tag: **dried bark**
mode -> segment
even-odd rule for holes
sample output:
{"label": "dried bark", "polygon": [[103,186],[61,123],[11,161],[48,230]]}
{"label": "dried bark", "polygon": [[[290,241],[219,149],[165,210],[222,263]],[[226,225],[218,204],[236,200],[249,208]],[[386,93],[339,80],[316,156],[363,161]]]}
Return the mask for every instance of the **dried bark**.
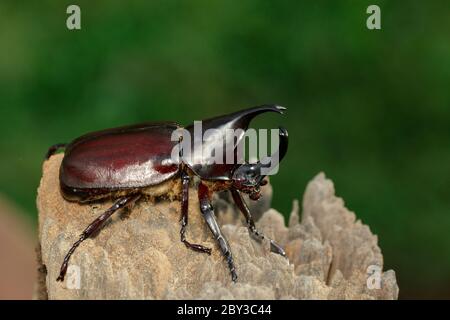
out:
{"label": "dried bark", "polygon": [[83,229],[97,216],[111,205],[112,201],[91,205],[82,205],[65,201],[59,191],[58,172],[62,155],[55,155],[43,164],[43,175],[38,192],[39,232],[43,269],[47,272],[42,274],[49,299],[396,299],[398,295],[395,273],[391,270],[382,273],[383,259],[376,236],[371,233],[369,227],[356,220],[355,214],[345,208],[343,200],[335,196],[333,183],[321,173],[309,183],[304,194],[302,216],[300,222],[298,204],[295,200],[288,226],[284,223],[283,215],[273,209],[265,210],[270,203],[271,189],[267,191],[264,205],[257,205],[254,210],[265,211],[257,223],[260,229],[285,247],[289,260],[270,252],[268,242],[259,243],[252,239],[237,214],[237,209],[222,198],[216,197],[217,214],[233,251],[239,277],[237,283],[232,283],[228,270],[199,211],[196,190],[192,188],[190,194],[188,237],[192,242],[200,243],[213,248],[212,256],[190,251],[180,241],[180,203],[176,201],[140,201],[130,214],[117,213],[97,236],[82,243],[69,263],[79,272],[80,287],[76,287],[77,272],[67,275],[65,283],[55,282],[64,255]]}

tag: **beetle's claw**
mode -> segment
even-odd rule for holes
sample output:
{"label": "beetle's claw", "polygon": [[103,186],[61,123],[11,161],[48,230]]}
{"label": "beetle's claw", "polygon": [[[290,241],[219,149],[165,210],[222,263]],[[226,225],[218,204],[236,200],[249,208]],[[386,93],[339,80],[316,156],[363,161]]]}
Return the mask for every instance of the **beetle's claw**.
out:
{"label": "beetle's claw", "polygon": [[271,250],[273,253],[276,253],[286,258],[286,254],[282,247],[272,240],[270,240],[270,244]]}
{"label": "beetle's claw", "polygon": [[232,280],[235,284],[237,281],[237,273],[234,271],[233,270],[231,274]]}

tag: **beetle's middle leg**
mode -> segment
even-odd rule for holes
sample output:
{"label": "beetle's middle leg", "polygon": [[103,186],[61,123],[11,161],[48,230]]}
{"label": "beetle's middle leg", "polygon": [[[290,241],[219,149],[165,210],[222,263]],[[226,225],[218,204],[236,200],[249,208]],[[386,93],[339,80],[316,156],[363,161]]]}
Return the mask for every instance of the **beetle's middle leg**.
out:
{"label": "beetle's middle leg", "polygon": [[60,273],[56,281],[63,281],[67,270],[69,260],[71,256],[75,250],[82,242],[98,232],[104,225],[106,220],[113,214],[120,209],[131,205],[141,197],[141,193],[127,196],[121,198],[117,201],[108,209],[96,219],[84,230],[80,236],[79,240],[74,243],[66,255],[60,270]]}
{"label": "beetle's middle leg", "polygon": [[211,254],[211,248],[206,247],[199,244],[190,243],[186,238],[186,230],[188,223],[188,210],[189,188],[190,176],[184,171],[181,172],[182,186],[181,212],[182,213],[181,220],[182,227],[180,231],[181,241],[189,248],[195,251]]}
{"label": "beetle's middle leg", "polygon": [[200,209],[207,224],[214,236],[219,245],[219,246],[224,257],[226,258],[231,275],[234,282],[237,280],[237,276],[234,264],[233,258],[230,247],[227,241],[223,235],[217,223],[214,213],[210,198],[209,191],[208,187],[204,184],[200,182],[198,190],[198,194],[200,205]]}
{"label": "beetle's middle leg", "polygon": [[247,226],[249,230],[258,240],[262,240],[266,237],[270,242],[271,251],[286,257],[285,251],[283,250],[281,246],[271,239],[267,238],[266,236],[256,229],[255,223],[248,207],[239,191],[235,189],[231,189],[232,196],[237,206],[243,214],[246,220]]}

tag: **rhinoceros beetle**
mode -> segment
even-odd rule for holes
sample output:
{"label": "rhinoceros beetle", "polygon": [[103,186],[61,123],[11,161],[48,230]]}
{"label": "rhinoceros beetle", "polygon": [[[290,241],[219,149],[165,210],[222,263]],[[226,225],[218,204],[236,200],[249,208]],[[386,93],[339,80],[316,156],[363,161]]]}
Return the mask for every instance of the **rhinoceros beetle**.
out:
{"label": "rhinoceros beetle", "polygon": [[[63,281],[67,270],[69,259],[79,245],[86,239],[99,232],[109,217],[121,208],[132,208],[136,201],[144,197],[153,197],[170,196],[181,200],[181,241],[189,248],[195,251],[211,254],[211,249],[199,244],[192,243],[187,240],[185,234],[188,223],[188,196],[190,183],[196,175],[199,179],[198,194],[200,210],[222,253],[227,262],[233,282],[237,279],[233,258],[229,245],[216,221],[211,201],[212,192],[229,190],[235,203],[245,217],[249,231],[254,238],[261,240],[266,237],[256,229],[250,212],[242,196],[242,192],[248,194],[253,201],[260,197],[260,187],[267,183],[261,169],[271,161],[275,153],[266,159],[255,163],[227,164],[210,163],[208,157],[214,156],[202,153],[202,162],[194,164],[193,160],[199,151],[194,148],[193,157],[185,158],[181,149],[178,161],[173,161],[171,155],[178,142],[171,139],[173,131],[182,127],[175,122],[157,122],[140,124],[110,129],[89,133],[78,138],[67,144],[56,144],[48,149],[47,159],[61,148],[65,148],[65,152],[60,168],[59,176],[61,193],[66,200],[87,203],[109,199],[115,199],[115,203],[88,226],[67,253],[63,261],[57,281]],[[238,129],[247,130],[250,122],[256,115],[267,112],[276,112],[282,114],[285,108],[275,105],[263,105],[202,121],[202,131],[212,128],[224,133],[226,129]],[[288,135],[285,129],[279,128],[279,146],[277,155],[280,162],[288,148]],[[271,251],[285,256],[284,250],[272,240],[267,238],[271,245]],[[203,143],[204,150],[211,150],[211,144],[218,143],[219,139],[213,139]],[[194,124],[184,128],[191,134],[194,130]],[[236,140],[244,139],[242,134]]]}

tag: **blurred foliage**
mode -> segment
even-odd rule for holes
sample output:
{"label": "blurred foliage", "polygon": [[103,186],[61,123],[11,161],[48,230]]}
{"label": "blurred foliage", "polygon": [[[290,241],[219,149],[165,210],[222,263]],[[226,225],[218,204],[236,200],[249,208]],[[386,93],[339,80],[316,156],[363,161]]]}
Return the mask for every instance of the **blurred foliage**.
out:
{"label": "blurred foliage", "polygon": [[[183,124],[259,104],[273,102],[289,107],[287,116],[266,115],[254,122],[257,127],[275,127],[281,123],[290,130],[290,149],[278,175],[271,179],[275,189],[273,205],[288,216],[293,198],[301,198],[307,182],[321,170],[336,183],[337,193],[379,237],[385,260],[385,267],[396,269],[401,297],[450,297],[450,102],[450,7],[448,1],[271,1],[242,0],[238,1],[54,1],[24,2],[3,0],[0,4],[0,121],[2,136],[0,140],[0,190],[21,205],[36,222],[35,198],[44,154],[50,144],[68,141],[88,131],[148,120],[174,120]],[[81,6],[82,14],[82,31],[68,31],[65,25],[66,7],[74,2]],[[371,31],[366,28],[367,6],[376,2],[382,9],[382,30]]]}

